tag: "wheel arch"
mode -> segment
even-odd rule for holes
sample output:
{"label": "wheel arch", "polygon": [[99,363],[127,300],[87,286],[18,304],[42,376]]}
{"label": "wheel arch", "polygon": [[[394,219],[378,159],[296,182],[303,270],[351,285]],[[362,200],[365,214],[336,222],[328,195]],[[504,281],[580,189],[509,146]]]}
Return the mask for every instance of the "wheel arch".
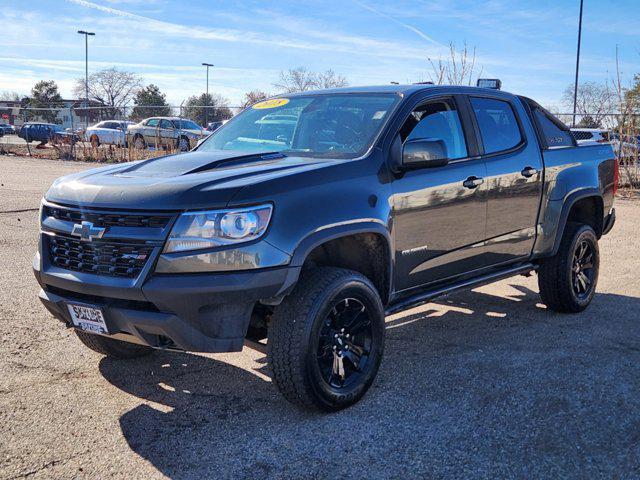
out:
{"label": "wheel arch", "polygon": [[299,267],[303,269],[315,266],[330,266],[346,268],[357,271],[370,279],[380,294],[383,304],[388,303],[390,297],[393,266],[391,240],[388,230],[380,223],[371,221],[361,223],[336,226],[313,233],[299,243],[292,257],[291,265]]}
{"label": "wheel arch", "polygon": [[592,188],[584,189],[571,193],[564,202],[562,209],[551,255],[555,255],[560,247],[561,240],[568,222],[575,221],[589,225],[594,229],[598,238],[600,238],[603,232],[604,214],[604,201],[601,193],[598,189]]}

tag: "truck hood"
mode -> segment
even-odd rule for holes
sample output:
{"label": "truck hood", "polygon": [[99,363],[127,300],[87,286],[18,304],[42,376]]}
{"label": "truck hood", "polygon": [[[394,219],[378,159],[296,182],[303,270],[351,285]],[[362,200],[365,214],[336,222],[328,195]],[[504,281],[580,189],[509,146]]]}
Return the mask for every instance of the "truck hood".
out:
{"label": "truck hood", "polygon": [[179,210],[224,207],[242,187],[276,178],[295,175],[299,173],[325,167],[340,160],[299,157],[288,157],[278,153],[246,154],[228,151],[196,152],[165,156],[153,159],[88,170],[62,177],[55,181],[45,196],[48,201],[67,205],[134,210],[138,209],[153,210]]}

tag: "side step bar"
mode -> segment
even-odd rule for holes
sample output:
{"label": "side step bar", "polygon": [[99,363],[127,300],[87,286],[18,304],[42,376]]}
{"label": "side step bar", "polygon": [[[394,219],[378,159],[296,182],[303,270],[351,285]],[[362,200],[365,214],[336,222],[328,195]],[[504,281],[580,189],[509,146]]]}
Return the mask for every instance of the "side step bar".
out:
{"label": "side step bar", "polygon": [[461,290],[465,290],[495,282],[502,279],[507,278],[521,274],[526,274],[538,268],[531,263],[526,263],[497,272],[480,276],[433,290],[423,291],[402,299],[389,305],[385,311],[386,316],[392,315],[401,311],[416,307],[429,302],[437,297],[455,292]]}

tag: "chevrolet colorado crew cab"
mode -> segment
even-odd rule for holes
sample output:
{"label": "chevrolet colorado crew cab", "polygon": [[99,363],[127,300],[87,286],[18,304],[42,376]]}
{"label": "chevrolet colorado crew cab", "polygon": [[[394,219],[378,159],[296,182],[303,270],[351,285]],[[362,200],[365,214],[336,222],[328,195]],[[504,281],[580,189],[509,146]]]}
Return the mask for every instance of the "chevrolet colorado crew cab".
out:
{"label": "chevrolet colorado crew cab", "polygon": [[618,170],[610,144],[578,146],[569,129],[532,100],[500,91],[474,87],[394,85],[338,89],[279,96],[253,105],[222,126],[191,152],[75,173],[55,181],[42,200],[39,250],[32,265],[41,288],[39,296],[49,312],[74,330],[86,347],[115,358],[136,358],[158,349],[201,352],[238,352],[247,344],[268,353],[275,385],[289,401],[307,408],[334,411],[355,403],[365,394],[377,373],[384,349],[385,316],[428,302],[434,297],[520,274],[537,273],[542,300],[552,311],[581,312],[591,302],[597,285],[599,265],[598,239],[612,228],[615,218],[613,205]]}

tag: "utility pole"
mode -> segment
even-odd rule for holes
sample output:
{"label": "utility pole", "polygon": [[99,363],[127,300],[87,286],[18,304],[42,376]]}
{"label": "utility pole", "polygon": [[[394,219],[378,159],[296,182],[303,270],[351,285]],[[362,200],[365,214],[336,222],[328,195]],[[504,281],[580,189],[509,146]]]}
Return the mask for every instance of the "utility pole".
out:
{"label": "utility pole", "polygon": [[[215,66],[212,64],[203,62],[202,65],[206,67],[206,99],[208,102],[209,94],[209,68]],[[206,128],[208,124],[208,110],[205,105],[204,109],[205,113],[205,123],[204,127]]]}
{"label": "utility pole", "polygon": [[89,108],[88,95],[88,36],[95,36],[95,33],[82,30],[79,30],[77,33],[85,36],[85,129],[88,128],[89,118],[89,113],[88,106]]}
{"label": "utility pole", "polygon": [[576,64],[575,77],[574,88],[573,109],[573,113],[572,126],[575,127],[576,125],[577,98],[578,91],[579,73],[579,67],[581,44],[582,21],[583,15],[583,0],[580,0],[579,22],[578,37]]}

